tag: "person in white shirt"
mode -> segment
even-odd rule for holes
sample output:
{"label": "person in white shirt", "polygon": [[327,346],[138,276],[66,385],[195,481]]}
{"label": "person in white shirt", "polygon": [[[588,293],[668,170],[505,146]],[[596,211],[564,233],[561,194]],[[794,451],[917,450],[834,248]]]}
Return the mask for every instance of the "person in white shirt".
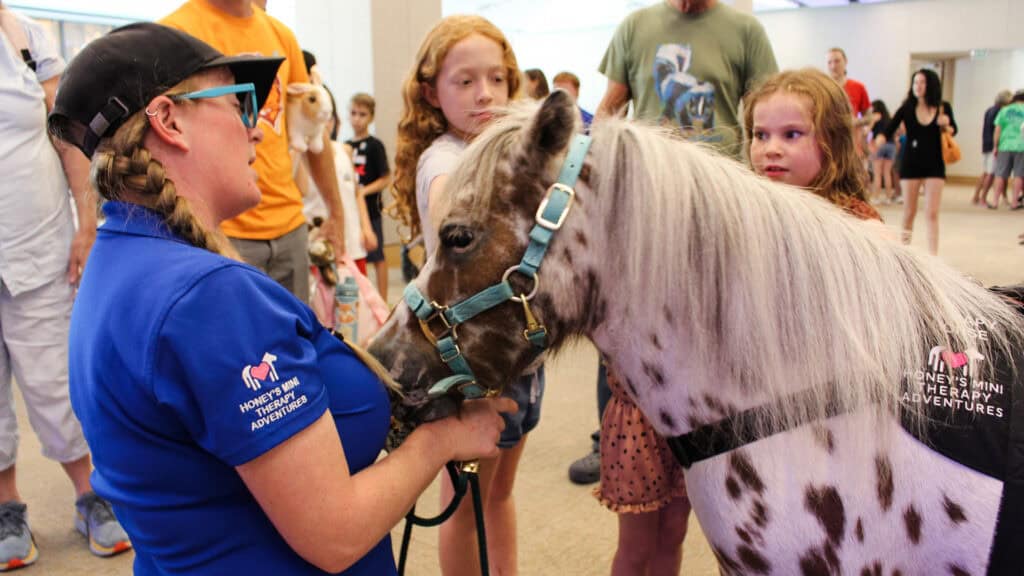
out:
{"label": "person in white shirt", "polygon": [[[70,404],[68,384],[68,331],[75,286],[78,282],[96,234],[96,204],[88,183],[89,162],[78,149],[51,141],[46,130],[46,115],[53,105],[64,63],[52,42],[39,24],[0,5],[0,175],[0,303],[0,572],[34,563],[38,554],[27,523],[27,509],[16,487],[16,463],[18,434],[11,387],[13,377],[20,385],[32,427],[40,439],[44,456],[60,462],[76,490],[77,528],[89,538],[90,548],[96,555],[111,556],[132,547],[106,502],[92,491],[89,476],[92,468],[88,447]],[[69,187],[77,210],[77,231],[68,193]]]}

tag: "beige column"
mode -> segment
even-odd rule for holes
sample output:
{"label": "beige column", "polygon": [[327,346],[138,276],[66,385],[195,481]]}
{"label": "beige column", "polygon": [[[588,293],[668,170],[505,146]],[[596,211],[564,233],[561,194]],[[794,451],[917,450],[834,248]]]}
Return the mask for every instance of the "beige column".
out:
{"label": "beige column", "polygon": [[[398,124],[403,106],[401,87],[406,75],[412,67],[419,46],[426,34],[441,19],[441,0],[373,0],[371,4],[373,74],[374,82],[374,93],[377,103],[375,124],[377,137],[384,142],[393,168]],[[385,244],[393,244],[399,241],[394,221],[384,217]],[[385,194],[383,198],[385,205],[391,202],[390,194]]]}

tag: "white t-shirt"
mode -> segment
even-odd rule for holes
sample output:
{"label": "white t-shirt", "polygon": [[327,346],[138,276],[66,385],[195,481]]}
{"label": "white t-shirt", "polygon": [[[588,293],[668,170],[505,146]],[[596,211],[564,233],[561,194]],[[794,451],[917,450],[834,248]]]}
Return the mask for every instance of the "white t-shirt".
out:
{"label": "white t-shirt", "polygon": [[[345,238],[346,253],[355,261],[366,257],[367,253],[362,243],[360,221],[355,190],[355,186],[357,181],[351,159],[345,151],[342,143],[331,141],[334,153],[335,167],[344,216]],[[328,215],[328,211],[321,195],[311,177],[307,188],[307,195],[303,198],[304,204],[303,213],[311,223],[316,216],[326,219]]]}
{"label": "white t-shirt", "polygon": [[37,288],[59,277],[66,271],[74,228],[67,183],[60,160],[47,135],[45,96],[41,83],[62,74],[65,65],[54,44],[40,25],[16,13],[17,24],[25,31],[30,53],[38,66],[34,73],[4,33],[0,33],[0,280],[13,295]]}
{"label": "white t-shirt", "polygon": [[416,193],[417,209],[420,216],[421,226],[425,249],[427,255],[431,255],[438,243],[437,232],[430,220],[429,205],[429,188],[436,177],[448,174],[452,171],[462,153],[467,146],[467,142],[451,133],[447,132],[437,139],[423,152],[418,161],[416,180]]}

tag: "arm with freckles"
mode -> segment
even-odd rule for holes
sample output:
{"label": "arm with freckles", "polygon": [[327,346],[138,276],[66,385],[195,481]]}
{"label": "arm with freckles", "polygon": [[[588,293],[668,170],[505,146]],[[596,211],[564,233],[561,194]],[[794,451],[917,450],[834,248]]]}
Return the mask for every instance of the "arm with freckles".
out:
{"label": "arm with freckles", "polygon": [[447,461],[491,457],[497,454],[497,443],[503,423],[495,410],[514,411],[514,401],[500,398],[466,402],[458,416],[424,424],[417,428],[400,447],[383,459],[354,475],[350,473],[341,442],[330,413],[326,412],[313,424],[264,454],[235,468],[275,527],[293,550],[307,561],[330,573],[342,571],[360,559],[401,520]]}
{"label": "arm with freckles", "polygon": [[324,141],[324,146],[320,153],[316,153],[311,150],[306,153],[309,164],[311,175],[328,209],[328,217],[321,226],[321,230],[332,243],[336,257],[340,259],[345,252],[343,210],[340,199],[340,195],[335,168],[333,148],[326,132],[322,137]]}
{"label": "arm with freckles", "polygon": [[[61,161],[66,178],[74,200],[78,221],[78,226],[72,241],[66,277],[69,284],[77,284],[96,236],[97,221],[96,210],[96,199],[89,182],[90,162],[80,150],[59,139],[51,138],[52,143],[56,150]],[[56,91],[60,76],[58,75],[40,83],[44,90],[46,107],[48,112],[52,111],[55,100]]]}
{"label": "arm with freckles", "polygon": [[[358,210],[362,242],[365,250],[371,251],[376,249],[382,239],[377,238],[373,230],[371,220],[370,220],[364,194],[357,181],[355,185],[356,191],[356,205]],[[353,149],[348,143],[342,145],[346,155],[345,161],[352,163]]]}
{"label": "arm with freckles", "polygon": [[600,118],[615,116],[624,116],[626,112],[626,108],[631,98],[631,93],[628,84],[609,79],[606,91],[595,113],[595,117]]}

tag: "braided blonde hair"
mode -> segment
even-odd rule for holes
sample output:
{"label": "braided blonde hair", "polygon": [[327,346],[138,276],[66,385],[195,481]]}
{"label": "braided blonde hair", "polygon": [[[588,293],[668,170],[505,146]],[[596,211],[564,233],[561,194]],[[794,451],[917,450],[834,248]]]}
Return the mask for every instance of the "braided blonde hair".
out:
{"label": "braided blonde hair", "polygon": [[[165,225],[173,232],[191,245],[240,261],[240,256],[220,229],[208,230],[195,215],[188,200],[178,194],[172,180],[166,176],[164,167],[159,160],[153,158],[143,144],[149,125],[144,112],[140,111],[133,115],[110,137],[102,140],[93,156],[91,171],[91,179],[94,187],[104,198],[114,201],[126,201],[146,207],[163,216]],[[190,91],[196,87],[199,78],[213,71],[205,71],[187,79],[167,92]]]}

